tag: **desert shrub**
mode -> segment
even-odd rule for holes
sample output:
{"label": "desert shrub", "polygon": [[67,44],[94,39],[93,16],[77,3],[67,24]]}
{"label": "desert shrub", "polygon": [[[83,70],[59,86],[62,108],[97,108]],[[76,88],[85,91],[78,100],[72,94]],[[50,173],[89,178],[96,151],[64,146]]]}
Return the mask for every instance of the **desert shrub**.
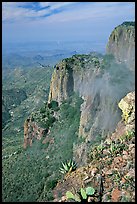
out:
{"label": "desert shrub", "polygon": [[132,22],[128,21],[125,21],[127,22],[124,22],[120,25],[131,26],[135,26],[135,22],[130,21]]}
{"label": "desert shrub", "polygon": [[53,100],[48,104],[48,108],[54,110],[54,111],[58,111],[59,110],[58,103],[59,102]]}
{"label": "desert shrub", "polygon": [[49,128],[50,127],[51,127],[54,122],[56,121],[55,117],[51,116],[49,116],[47,122],[46,122]]}
{"label": "desert shrub", "polygon": [[44,107],[43,107],[40,109],[40,113],[45,113],[46,112],[46,108]]}
{"label": "desert shrub", "polygon": [[52,189],[56,186],[57,182],[57,180],[55,179],[50,179],[49,181],[49,178],[46,182],[46,190],[48,190]]}

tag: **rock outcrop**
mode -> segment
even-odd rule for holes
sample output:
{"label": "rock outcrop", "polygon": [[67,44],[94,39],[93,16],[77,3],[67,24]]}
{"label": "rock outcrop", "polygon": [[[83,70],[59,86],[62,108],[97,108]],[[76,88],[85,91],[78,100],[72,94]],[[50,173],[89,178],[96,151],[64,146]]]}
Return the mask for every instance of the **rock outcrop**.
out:
{"label": "rock outcrop", "polygon": [[128,66],[130,70],[134,71],[135,69],[135,23],[133,22],[124,22],[124,23],[114,29],[110,36],[109,41],[107,47],[107,53],[109,54],[113,54],[118,62],[120,63],[120,62],[124,63],[123,62]]}
{"label": "rock outcrop", "polygon": [[24,123],[24,146],[23,144],[25,150],[28,146],[32,146],[32,143],[34,139],[42,140],[40,139],[49,131],[45,129],[38,126],[36,122],[31,121],[31,120],[29,117]]}
{"label": "rock outcrop", "polygon": [[118,105],[120,109],[121,109],[123,114],[122,117],[125,122],[125,124],[128,124],[126,125],[134,123],[135,119],[135,91],[130,93],[129,93],[120,101]]}
{"label": "rock outcrop", "polygon": [[64,100],[68,98],[72,93],[74,88],[73,89],[74,84],[73,79],[73,70],[68,65],[64,59],[59,65],[57,64],[53,73],[50,86],[50,90],[48,102],[49,103],[53,100],[58,101],[59,104]]}
{"label": "rock outcrop", "polygon": [[[59,104],[64,100],[68,98],[74,92],[79,92],[80,96],[86,96],[88,91],[85,86],[92,82],[94,82],[93,81],[95,77],[100,75],[99,62],[100,64],[99,59],[91,55],[75,55],[70,58],[67,58],[58,63],[55,67],[55,69],[53,73],[51,81],[49,97],[48,101],[49,103],[53,100],[58,101]],[[95,59],[97,60],[95,63]]]}

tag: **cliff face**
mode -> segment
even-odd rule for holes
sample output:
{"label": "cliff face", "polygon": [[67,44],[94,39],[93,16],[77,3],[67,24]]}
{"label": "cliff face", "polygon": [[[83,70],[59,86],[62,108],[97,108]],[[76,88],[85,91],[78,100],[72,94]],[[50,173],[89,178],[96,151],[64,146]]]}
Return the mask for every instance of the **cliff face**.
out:
{"label": "cliff face", "polygon": [[113,32],[111,33],[107,47],[107,53],[109,54],[113,54],[118,62],[124,62],[130,69],[130,70],[134,71],[135,67],[135,25],[134,23],[126,22],[121,25],[115,28]]}
{"label": "cliff face", "polygon": [[[135,33],[133,25],[125,25],[125,23],[117,27],[112,33],[109,39],[107,50],[108,53],[114,55],[117,61],[110,55],[103,55],[95,53],[91,53],[87,55],[74,55],[70,58],[66,58],[56,65],[52,76],[48,101],[48,105],[53,101],[57,101],[60,105],[64,100],[69,98],[76,91],[84,101],[81,107],[81,114],[79,128],[79,135],[86,139],[85,140],[86,143],[90,143],[97,139],[100,135],[105,137],[109,132],[113,132],[115,128],[121,117],[121,113],[117,105],[121,98],[125,96],[129,92],[134,90],[134,78],[133,71],[134,57],[135,59],[134,51]],[[79,148],[75,147],[76,151]],[[84,151],[84,149],[80,152]],[[80,158],[80,154],[78,157]]]}
{"label": "cliff face", "polygon": [[[113,131],[115,129],[116,125],[120,119],[120,111],[117,106],[118,101],[127,93],[132,90],[133,86],[127,82],[127,75],[129,78],[130,74],[124,67],[120,68],[117,64],[112,67],[112,71],[114,71],[114,67],[117,74],[110,73],[106,70],[102,69],[103,62],[102,57],[97,57],[90,55],[85,56],[74,56],[68,60],[66,58],[63,63],[64,67],[62,66],[62,62],[55,66],[55,70],[53,74],[51,82],[49,98],[49,103],[53,100],[57,101],[60,103],[65,99],[66,99],[74,92],[78,92],[80,96],[84,99],[84,103],[81,106],[81,115],[79,129],[79,136],[85,137],[87,142],[92,140],[94,140],[95,136],[105,134],[109,131]],[[121,77],[119,82],[118,78],[120,74],[121,71]],[[70,70],[68,72],[68,66]],[[125,69],[123,73],[122,72],[123,69]],[[96,58],[96,62],[94,61]]]}
{"label": "cliff face", "polygon": [[73,71],[70,66],[69,68],[65,60],[61,62],[62,63],[56,65],[52,77],[51,81],[49,97],[48,101],[49,103],[53,100],[58,101],[59,104],[64,100],[68,98],[73,91],[74,87],[73,89],[74,84],[73,79]]}
{"label": "cliff face", "polygon": [[[121,112],[117,105],[121,98],[125,96],[129,92],[134,90],[134,77],[135,49],[135,31],[134,24],[128,23],[123,23],[123,24],[114,29],[114,30],[110,36],[109,41],[107,47],[107,55],[103,56],[96,53],[91,53],[88,55],[75,55],[70,58],[65,59],[61,62],[56,65],[52,77],[48,102],[50,103],[53,100],[58,101],[60,105],[62,101],[66,99],[74,92],[78,92],[79,96],[81,96],[84,101],[81,107],[81,115],[79,129],[79,136],[82,136],[87,144],[93,142],[97,139],[100,135],[106,137],[107,134],[113,132],[115,129],[117,124],[120,120],[121,116]],[[74,155],[78,158],[84,157],[83,153],[86,147],[84,145],[81,147],[75,146],[73,152],[74,150]],[[81,148],[80,152],[78,154],[78,148]],[[86,164],[86,158],[85,161]]]}
{"label": "cliff face", "polygon": [[82,96],[87,95],[88,90],[84,90],[86,89],[82,86],[88,86],[89,83],[94,80],[95,76],[97,76],[101,74],[99,65],[100,63],[98,58],[95,58],[92,54],[90,55],[75,55],[70,58],[67,58],[58,63],[55,67],[55,69],[52,76],[50,88],[49,98],[48,102],[55,100],[59,102],[60,103],[65,99],[66,99],[74,92],[78,92]]}
{"label": "cliff face", "polygon": [[[105,99],[106,101],[106,96],[101,96],[101,99],[99,95],[103,95],[104,89],[107,85],[108,86],[106,82],[105,81],[107,77],[107,76],[101,68],[102,57],[100,57],[92,53],[91,55],[76,55],[71,58],[63,60],[62,62],[57,64],[55,67],[55,69],[51,80],[51,84],[50,89],[49,98],[48,102],[55,100],[59,102],[59,104],[65,99],[67,99],[73,92],[77,92],[84,100],[84,102],[81,107],[81,117],[80,122],[79,135],[86,138],[89,134],[92,125],[94,124],[96,129],[98,125],[93,122],[97,123],[94,119],[99,116],[100,109],[104,102]],[[104,87],[101,87],[103,83]],[[90,135],[92,134],[91,132]]]}

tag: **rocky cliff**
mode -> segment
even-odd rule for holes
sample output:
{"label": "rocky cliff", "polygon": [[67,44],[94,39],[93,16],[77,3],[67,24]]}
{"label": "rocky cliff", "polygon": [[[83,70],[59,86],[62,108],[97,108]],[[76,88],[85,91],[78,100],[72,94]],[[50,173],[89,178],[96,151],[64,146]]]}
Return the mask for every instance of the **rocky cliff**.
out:
{"label": "rocky cliff", "polygon": [[[79,135],[90,138],[86,140],[91,140],[92,135],[98,134],[102,134],[102,131],[113,131],[115,126],[121,117],[116,104],[125,94],[134,89],[134,76],[126,65],[123,63],[120,64],[113,59],[110,55],[102,56],[96,53],[92,53],[88,55],[75,55],[68,59],[65,59],[61,62],[56,65],[54,72],[52,76],[49,97],[49,102],[55,100],[59,102],[59,104],[64,100],[68,98],[73,92],[78,92],[80,96],[85,100],[81,107],[81,120],[80,122]],[[130,54],[133,62],[134,55],[132,47]],[[123,55],[119,53],[120,59],[123,59]],[[125,29],[123,25],[123,34]],[[124,48],[120,47],[121,51]],[[115,119],[111,120],[112,116]],[[109,40],[110,45],[111,40]],[[105,117],[105,120],[102,119]],[[131,40],[134,41],[134,39]]]}
{"label": "rocky cliff", "polygon": [[[65,202],[69,200],[66,196],[66,192],[70,191],[74,193],[79,192],[81,187],[85,188],[88,186],[92,186],[96,190],[94,196],[88,197],[88,202],[135,202],[135,148],[135,91],[127,94],[124,98],[120,100],[119,104],[118,104],[121,109],[123,114],[121,120],[118,124],[115,131],[110,135],[98,146],[94,146],[89,152],[88,165],[83,166],[70,173],[65,176],[63,181],[58,183],[54,191],[54,195],[55,201]],[[127,121],[127,113],[125,116],[125,112],[130,113]],[[102,193],[100,195],[100,191],[102,185]],[[60,198],[57,196],[59,195],[63,196]],[[102,178],[103,183],[99,180]]]}
{"label": "rocky cliff", "polygon": [[[49,103],[53,100],[58,101],[60,105],[63,100],[67,99],[73,92],[77,92],[81,96],[84,101],[81,107],[81,115],[79,129],[79,136],[85,138],[85,142],[90,144],[96,141],[100,136],[105,138],[107,134],[108,134],[114,131],[118,122],[119,122],[121,113],[117,105],[120,99],[125,96],[128,92],[133,91],[135,86],[134,81],[134,76],[135,46],[135,31],[134,24],[125,22],[121,25],[115,28],[110,36],[109,41],[107,47],[107,54],[103,56],[103,55],[96,53],[91,53],[87,55],[75,55],[69,58],[63,60],[55,66],[54,72],[52,76],[49,97],[48,101]],[[77,158],[81,158],[82,154],[84,159],[83,153],[86,147],[83,145],[82,147],[74,146],[74,153]],[[79,155],[78,151],[81,147],[80,153]]]}
{"label": "rocky cliff", "polygon": [[36,139],[41,140],[41,139],[45,134],[46,132],[47,134],[48,130],[41,127],[39,127],[37,123],[31,120],[31,118],[28,118],[24,123],[24,144],[23,146],[25,150],[28,146],[32,146],[32,143],[34,139]]}
{"label": "rocky cliff", "polygon": [[112,54],[114,55],[118,63],[123,62],[133,71],[135,70],[135,23],[133,22],[124,22],[124,23],[114,29],[110,36],[109,41],[107,45],[107,53]]}
{"label": "rocky cliff", "polygon": [[[84,100],[83,104],[81,106],[81,115],[79,127],[79,136],[85,138],[85,143],[90,143],[96,141],[100,137],[106,137],[106,135],[114,130],[120,118],[121,113],[117,105],[120,99],[129,92],[134,90],[134,71],[133,73],[134,55],[135,37],[134,24],[130,23],[123,23],[123,24],[114,29],[114,30],[110,36],[106,52],[110,54],[103,55],[96,53],[91,53],[87,55],[74,55],[70,58],[64,59],[55,66],[51,81],[48,102],[49,105],[52,101],[57,101],[59,105],[65,100],[69,98],[74,92],[78,93],[80,97]],[[126,47],[123,46],[128,46],[128,50]]]}
{"label": "rocky cliff", "polygon": [[64,59],[55,66],[55,68],[54,72],[52,76],[50,89],[49,100],[49,101],[54,100],[60,101],[61,102],[62,100],[67,98],[67,96],[71,95],[73,91],[77,92],[78,91],[82,96],[83,94],[83,84],[85,84],[85,79],[87,80],[86,85],[90,80],[91,79],[100,74],[99,64],[101,59],[94,53],[89,54],[91,55],[74,55],[70,58],[68,58]]}
{"label": "rocky cliff", "polygon": [[51,81],[50,89],[49,98],[48,102],[51,102],[53,100],[58,101],[59,104],[64,100],[68,98],[72,93],[74,88],[72,87],[74,86],[73,81],[73,71],[70,65],[69,67],[66,61],[67,60],[63,60],[58,66],[58,63],[55,67],[54,73],[53,73]]}
{"label": "rocky cliff", "polygon": [[[107,66],[103,64],[104,60],[103,59],[104,57],[99,54],[93,53],[89,54],[91,55],[74,55],[70,58],[65,59],[63,60],[55,66],[55,68],[54,72],[52,76],[50,88],[49,99],[48,101],[55,100],[59,102],[63,101],[65,99],[71,95],[73,91],[78,91],[79,92],[81,96],[86,96],[89,91],[91,83],[96,77],[101,76],[101,67]],[[126,65],[130,70],[134,71],[135,69],[135,26],[134,22],[124,22],[124,23],[116,27],[111,34],[108,42],[106,52],[108,55],[112,55],[115,57],[116,61],[118,64],[122,63]],[[109,59],[109,66],[111,66],[111,59]],[[88,86],[85,88],[86,84]]]}

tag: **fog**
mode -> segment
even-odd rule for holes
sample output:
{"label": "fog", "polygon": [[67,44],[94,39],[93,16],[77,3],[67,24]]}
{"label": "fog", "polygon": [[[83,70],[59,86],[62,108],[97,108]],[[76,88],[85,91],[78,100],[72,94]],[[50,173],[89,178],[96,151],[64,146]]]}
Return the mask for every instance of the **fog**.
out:
{"label": "fog", "polygon": [[87,115],[88,121],[85,121],[84,127],[89,130],[87,137],[90,142],[97,134],[103,135],[114,131],[118,122],[121,120],[121,115],[122,113],[118,106],[119,101],[129,92],[135,90],[135,73],[131,71],[124,63],[116,63],[114,59],[109,62],[110,63],[109,67],[105,67],[104,69],[99,71],[96,69],[89,69],[85,72],[83,74],[81,78],[76,77],[75,84],[75,88],[79,93],[81,97],[85,100],[81,107],[81,118]]}

